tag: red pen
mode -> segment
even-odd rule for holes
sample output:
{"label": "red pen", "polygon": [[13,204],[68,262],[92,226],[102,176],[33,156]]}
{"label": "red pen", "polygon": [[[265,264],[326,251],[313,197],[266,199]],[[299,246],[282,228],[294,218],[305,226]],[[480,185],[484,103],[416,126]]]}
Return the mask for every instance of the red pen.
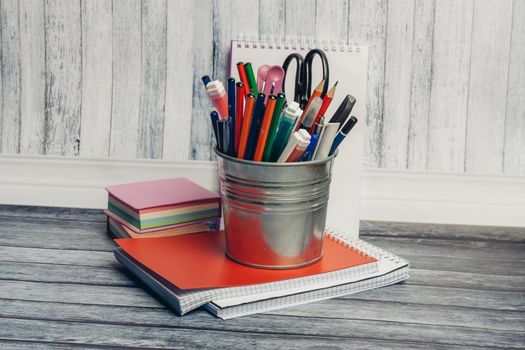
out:
{"label": "red pen", "polygon": [[246,96],[250,91],[249,85],[245,70],[243,62],[238,62],[237,64],[237,68],[240,80],[244,85],[244,95]]}
{"label": "red pen", "polygon": [[244,84],[241,82],[236,82],[236,105],[235,114],[236,112],[235,121],[235,141],[234,146],[235,150],[235,154],[238,154],[238,151],[242,126],[243,120],[244,96]]}

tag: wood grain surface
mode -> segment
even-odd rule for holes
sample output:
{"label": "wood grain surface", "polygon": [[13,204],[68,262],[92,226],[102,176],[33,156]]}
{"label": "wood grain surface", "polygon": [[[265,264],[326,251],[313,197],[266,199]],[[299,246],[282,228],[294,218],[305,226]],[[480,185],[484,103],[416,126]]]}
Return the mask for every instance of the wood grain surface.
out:
{"label": "wood grain surface", "polygon": [[[365,167],[520,175],[525,174],[525,85],[524,32],[525,6],[522,0],[439,0],[310,0],[198,1],[144,0],[0,1],[1,32],[0,117],[0,152],[6,154],[47,154],[89,157],[187,159],[212,160],[214,143],[209,119],[210,103],[199,79],[206,73],[221,79],[227,78],[230,41],[244,35],[269,40],[286,37],[309,36],[338,43],[368,45],[370,49],[366,107],[367,136],[365,140]],[[338,90],[335,100],[347,93]]]}
{"label": "wood grain surface", "polygon": [[148,349],[217,348],[244,349],[248,347],[260,349],[287,348],[380,349],[517,349],[524,348],[525,320],[525,274],[525,233],[523,229],[448,225],[371,222],[362,222],[361,238],[404,257],[411,262],[410,278],[403,283],[328,300],[225,321],[220,320],[200,309],[181,317],[176,316],[151,294],[149,290],[117,264],[112,253],[114,245],[105,232],[105,218],[101,210],[12,206],[0,205],[0,217],[4,223],[0,231],[0,349],[90,349],[111,348]]}

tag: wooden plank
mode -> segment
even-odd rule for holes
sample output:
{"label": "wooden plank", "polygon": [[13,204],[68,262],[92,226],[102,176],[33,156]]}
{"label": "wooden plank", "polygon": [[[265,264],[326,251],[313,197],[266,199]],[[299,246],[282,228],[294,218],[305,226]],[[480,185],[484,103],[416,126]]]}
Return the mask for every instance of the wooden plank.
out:
{"label": "wooden plank", "polygon": [[[243,34],[257,35],[259,33],[259,29],[261,22],[259,11],[260,6],[266,1],[261,2],[256,0],[254,1],[232,0],[230,3],[230,39],[238,39]],[[283,9],[278,6],[272,10],[274,17],[276,13]],[[229,52],[230,49],[230,44],[228,41],[227,48]]]}
{"label": "wooden plank", "polygon": [[166,38],[167,42],[166,85],[166,101],[163,136],[163,159],[174,160],[187,160],[190,152],[190,130],[192,114],[192,86],[193,66],[191,58],[194,41],[200,39],[194,37],[192,29],[195,21],[199,22],[196,9],[191,1],[167,1],[167,33]]}
{"label": "wooden plank", "polygon": [[132,279],[128,278],[124,272],[124,268],[120,266],[116,260],[114,260],[103,267],[83,266],[73,265],[41,263],[7,262],[4,261],[0,267],[0,279],[9,280],[54,283],[69,283],[111,286],[121,286],[134,287],[136,286]]}
{"label": "wooden plank", "polygon": [[[85,266],[111,266],[115,260],[112,253],[109,249],[105,251],[81,250],[79,249],[92,249],[92,240],[85,241],[81,239],[76,239],[73,244],[77,243],[72,249],[76,250],[46,248],[15,247],[9,246],[0,246],[0,261],[13,261],[37,263],[62,264],[67,264]],[[479,260],[459,257],[444,259],[439,256],[435,256],[415,253],[405,253],[401,255],[411,263],[412,268],[427,270],[431,270],[452,271],[478,274],[480,264],[484,265],[483,273],[491,275],[515,275],[520,273],[520,269],[516,269],[516,263],[512,260],[496,260],[490,259]],[[107,243],[107,238],[101,238],[103,246],[113,247],[111,243]],[[11,242],[4,242],[7,244],[14,244]]]}
{"label": "wooden plank", "polygon": [[268,37],[273,35],[276,39],[279,38],[281,39],[285,37],[285,26],[286,6],[285,2],[278,0],[264,0],[259,2],[259,19],[258,23],[259,29],[258,31],[260,35]]}
{"label": "wooden plank", "polygon": [[112,89],[112,110],[110,140],[110,157],[119,157],[136,158],[137,154],[141,88],[141,78],[142,74],[141,57],[141,2],[133,0],[112,0],[112,18],[113,34],[112,46],[113,66]]}
{"label": "wooden plank", "polygon": [[106,233],[106,224],[102,222],[85,222],[80,225],[73,221],[54,221],[50,220],[45,222],[20,219],[13,222],[8,222],[2,229],[2,233],[0,236],[0,245],[36,248],[68,249],[75,250],[111,251],[113,246],[113,242]]}
{"label": "wooden plank", "polygon": [[21,93],[20,89],[21,67],[20,35],[19,18],[19,1],[1,1],[0,6],[1,55],[0,53],[1,62],[2,88],[2,126],[0,136],[1,140],[0,151],[6,154],[15,154],[20,152],[20,113]]}
{"label": "wooden plank", "polygon": [[45,249],[20,247],[0,246],[0,262],[7,262],[39,263],[75,266],[91,266],[106,267],[113,266],[115,259],[113,253],[109,251],[105,252],[56,249]]}
{"label": "wooden plank", "polygon": [[511,41],[508,74],[507,99],[506,103],[505,124],[505,136],[503,158],[503,170],[505,174],[525,174],[525,141],[525,99],[521,98],[525,95],[525,2],[521,1],[514,1],[513,10]]}
{"label": "wooden plank", "polygon": [[[58,331],[45,333],[57,334],[50,337],[59,337],[62,331],[68,335],[68,340],[73,341],[79,337],[85,337],[81,343],[90,344],[126,345],[123,341],[142,341],[143,346],[164,346],[160,344],[146,344],[145,341],[155,340],[160,342],[168,340],[167,331],[178,336],[188,327],[199,329],[200,334],[212,331],[216,332],[214,339],[222,339],[232,332],[248,337],[252,334],[265,335],[266,340],[277,335],[286,335],[285,339],[307,336],[311,339],[328,339],[335,337],[339,340],[356,338],[370,340],[426,343],[446,345],[459,345],[474,346],[483,344],[490,347],[501,347],[510,346],[520,338],[519,332],[503,330],[481,329],[474,327],[457,327],[445,325],[436,325],[353,319],[337,319],[337,322],[328,322],[327,318],[303,316],[309,311],[300,312],[309,306],[301,306],[288,309],[288,312],[295,312],[300,317],[284,317],[278,312],[274,315],[261,315],[247,316],[240,319],[223,322],[201,312],[194,312],[181,318],[154,310],[143,309],[143,314],[134,308],[120,309],[95,308],[82,305],[76,312],[67,305],[54,304],[60,309],[46,311],[55,314],[57,310],[64,311],[60,321],[48,320],[42,309],[37,318],[46,320],[24,320],[13,318],[0,318],[0,337],[9,339],[8,332],[15,328],[21,339],[33,339],[31,333],[24,334],[25,327],[16,327],[21,323],[30,322],[33,330],[45,325]],[[83,321],[93,315],[99,319],[104,316],[104,324]],[[6,307],[1,310],[7,313],[25,309],[19,306],[11,304],[12,311]],[[48,341],[58,341],[62,338],[43,338]],[[38,309],[47,305],[32,303]],[[336,307],[330,310],[339,313]],[[69,315],[74,321],[67,320]],[[108,341],[119,342],[107,344]],[[288,348],[284,343],[280,346]],[[99,311],[98,316],[93,311]],[[195,336],[193,331],[193,338],[200,338]]]}
{"label": "wooden plank", "polygon": [[411,59],[412,67],[410,89],[410,103],[408,137],[408,169],[421,170],[426,170],[427,162],[427,149],[428,127],[432,73],[431,69],[432,65],[432,53],[434,21],[434,1],[430,0],[414,1],[414,28]]}
{"label": "wooden plank", "polygon": [[109,142],[110,136],[112,92],[112,0],[89,0],[82,2],[82,97],[80,138],[80,156],[95,157],[107,157],[109,153]]}
{"label": "wooden plank", "polygon": [[380,236],[393,237],[416,238],[443,239],[454,239],[476,241],[482,241],[486,240],[495,241],[508,241],[525,242],[525,228],[509,227],[474,226],[464,225],[436,224],[421,224],[393,222],[367,221],[361,221],[360,226],[360,234],[366,236]]}
{"label": "wooden plank", "polygon": [[213,26],[207,25],[202,25],[202,23],[213,23],[214,19],[214,8],[211,0],[199,0],[193,1],[195,8],[199,8],[199,20],[193,23],[193,36],[200,39],[194,42],[193,51],[193,73],[192,82],[193,90],[191,127],[190,138],[191,142],[190,151],[190,159],[195,160],[212,160],[212,151],[213,133],[209,114],[211,110],[211,104],[201,81],[201,77],[206,74],[210,75],[214,77],[213,64],[213,53],[214,47]]}
{"label": "wooden plank", "polygon": [[473,0],[447,0],[435,2],[434,34],[433,42],[431,95],[430,108],[427,165],[428,170],[453,171],[464,171],[466,123],[470,61],[471,34],[473,10]]}
{"label": "wooden plank", "polygon": [[79,156],[80,134],[81,78],[81,20],[80,1],[45,0],[46,64],[46,90],[45,135],[44,154],[75,156]]}
{"label": "wooden plank", "polygon": [[384,110],[382,134],[383,150],[380,164],[382,168],[406,169],[408,162],[408,136],[410,116],[410,101],[412,66],[411,62],[412,56],[412,47],[414,32],[414,1],[408,0],[388,1],[387,24],[386,56],[384,90]]}
{"label": "wooden plank", "polygon": [[[524,311],[525,307],[522,302],[520,292],[466,289],[467,285],[463,284],[462,289],[443,286],[432,286],[420,285],[425,280],[429,280],[436,276],[433,271],[414,269],[410,273],[415,272],[407,283],[399,284],[386,288],[381,288],[344,297],[341,299],[351,299],[429,305],[456,306],[461,307],[491,309]],[[34,258],[30,255],[28,261],[20,260],[20,254],[13,257],[13,248],[7,249],[0,247],[2,252],[12,253],[0,260],[4,263],[0,266],[0,279],[12,281],[75,284],[97,286],[101,288],[117,286],[130,287],[143,287],[143,285],[130,275],[116,262],[111,253],[97,264],[88,265],[90,261],[84,262],[79,254],[77,263],[68,265],[60,261],[55,263],[48,261],[37,263],[31,263]],[[484,284],[490,279],[481,274]],[[479,278],[473,273],[470,277]]]}
{"label": "wooden plank", "polygon": [[53,349],[60,350],[68,350],[72,349],[79,350],[100,350],[100,347],[96,346],[79,345],[75,344],[69,344],[53,342],[42,342],[30,340],[25,341],[19,340],[0,340],[0,349],[17,350],[24,350],[28,349],[37,350]]}
{"label": "wooden plank", "polygon": [[383,302],[443,306],[453,306],[477,309],[493,309],[502,310],[525,311],[525,306],[522,300],[520,292],[489,291],[430,286],[413,285],[405,283],[400,283],[383,288],[379,288],[345,296],[339,299],[362,300]]}
{"label": "wooden plank", "polygon": [[13,205],[0,205],[0,217],[14,217],[33,218],[50,219],[65,220],[88,221],[98,221],[103,222],[106,218],[104,212],[99,209],[69,208],[51,207],[24,206]]}
{"label": "wooden plank", "polygon": [[[233,20],[231,10],[232,2],[214,1],[213,4],[213,67],[213,79],[219,79],[227,90],[227,80],[229,77],[228,67],[229,69],[229,58],[231,35],[231,24]],[[209,120],[209,114],[211,108],[208,109],[207,119]]]}
{"label": "wooden plank", "polygon": [[125,286],[92,286],[85,284],[51,283],[0,280],[0,298],[52,302],[74,304],[83,304],[106,305],[131,307],[129,306],[152,307],[158,308],[162,307],[161,303],[154,298],[146,291],[140,288],[133,288]]}
{"label": "wooden plank", "polygon": [[320,0],[316,0],[315,7],[315,36],[320,39],[334,41],[338,44],[342,42],[347,43],[348,35],[348,13],[349,5],[348,0],[324,1]]}
{"label": "wooden plank", "polygon": [[[350,335],[340,327],[333,327],[340,331],[341,336],[333,337],[322,336],[316,337],[300,334],[273,334],[261,333],[260,328],[267,329],[278,325],[282,330],[289,326],[290,319],[278,318],[274,317],[270,323],[258,322],[247,331],[238,332],[232,331],[201,330],[197,333],[192,329],[188,329],[169,327],[154,327],[50,321],[7,319],[0,319],[0,335],[3,339],[32,340],[51,342],[64,342],[85,345],[114,346],[118,347],[125,346],[132,347],[164,349],[199,348],[215,348],[242,349],[250,348],[265,349],[285,348],[290,349],[319,348],[342,349],[370,349],[383,348],[406,349],[408,345],[402,341],[398,341],[375,339],[362,339],[358,334],[362,327],[356,327],[356,332]],[[516,340],[517,336],[501,332],[497,335],[487,331],[487,336],[493,336],[493,340],[488,344],[503,344],[508,345],[511,340]],[[303,333],[313,333],[312,328],[303,323]],[[217,326],[235,322],[223,322],[216,319]],[[321,324],[317,328],[325,329],[331,325]],[[464,341],[464,335],[458,342]],[[418,342],[420,346],[424,343]]]}
{"label": "wooden plank", "polygon": [[40,0],[19,1],[20,43],[20,51],[24,53],[21,57],[21,61],[20,90],[21,94],[20,111],[20,154],[43,154],[44,150],[45,102],[45,45],[44,2]]}
{"label": "wooden plank", "polygon": [[501,173],[503,162],[505,117],[508,78],[509,54],[511,38],[512,12],[512,0],[507,0],[495,2],[488,0],[481,0],[474,3],[470,73],[468,101],[466,148],[465,170],[471,172],[486,173]]}
{"label": "wooden plank", "polygon": [[457,257],[467,257],[473,259],[490,259],[513,260],[520,263],[524,262],[523,251],[525,248],[525,243],[479,241],[481,242],[471,241],[445,240],[398,238],[376,237],[366,237],[366,241],[380,247],[388,250],[396,254],[409,253],[414,253],[414,249],[419,254],[433,255],[452,258]]}
{"label": "wooden plank", "polygon": [[288,37],[314,37],[315,33],[315,24],[311,25],[315,20],[315,13],[316,7],[315,0],[286,0],[285,17],[285,35]]}
{"label": "wooden plank", "polygon": [[387,0],[351,0],[349,6],[349,15],[348,38],[350,44],[368,45],[369,49],[368,76],[367,85],[367,116],[366,120],[368,131],[365,142],[364,166],[374,168],[380,167],[380,161],[383,152],[382,135],[383,124],[385,64]]}
{"label": "wooden plank", "polygon": [[394,322],[406,324],[426,324],[462,327],[467,324],[469,328],[476,328],[523,332],[525,328],[524,323],[525,319],[524,312],[460,308],[430,305],[406,304],[396,302],[376,302],[353,300],[330,299],[309,304],[272,311],[267,314],[302,317],[306,317],[335,318],[358,320],[376,320]]}
{"label": "wooden plank", "polygon": [[167,49],[166,44],[167,27],[166,8],[166,1],[144,0],[142,4],[142,24],[141,51],[142,71],[138,143],[137,158],[162,158],[163,130],[165,114]]}
{"label": "wooden plank", "polygon": [[468,273],[452,271],[426,270],[410,269],[410,279],[405,283],[429,286],[442,286],[469,289],[493,291],[525,292],[525,276],[494,275],[475,273]]}

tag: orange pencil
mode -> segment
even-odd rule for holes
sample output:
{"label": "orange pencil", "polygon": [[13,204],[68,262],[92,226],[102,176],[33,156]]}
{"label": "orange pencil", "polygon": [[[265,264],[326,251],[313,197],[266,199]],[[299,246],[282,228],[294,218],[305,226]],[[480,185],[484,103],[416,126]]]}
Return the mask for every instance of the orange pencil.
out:
{"label": "orange pencil", "polygon": [[243,119],[239,145],[238,152],[238,158],[243,160],[246,150],[247,142],[249,134],[252,118],[253,110],[255,102],[255,96],[250,93],[246,96],[246,100]]}
{"label": "orange pencil", "polygon": [[276,95],[269,95],[266,107],[260,129],[256,148],[253,160],[256,161],[261,161],[264,151],[268,134],[272,120],[274,110],[276,103]]}
{"label": "orange pencil", "polygon": [[244,85],[241,81],[236,84],[236,101],[235,114],[236,112],[235,119],[235,137],[234,148],[235,154],[237,154],[241,131],[243,119],[244,97]]}
{"label": "orange pencil", "polygon": [[308,109],[311,103],[315,98],[320,96],[323,90],[325,80],[323,79],[317,86],[313,92],[312,93],[308,102],[306,106],[303,110],[303,112],[298,122],[294,131],[297,131],[301,125],[302,122],[304,117],[305,117],[305,113]]}
{"label": "orange pencil", "polygon": [[245,96],[249,93],[250,93],[249,85],[246,74],[243,62],[238,62],[237,64],[237,68],[240,80],[244,85],[244,92]]}
{"label": "orange pencil", "polygon": [[315,126],[318,122],[321,116],[325,114],[330,104],[333,99],[338,82],[336,82],[333,86],[327,93],[323,99],[323,101],[320,109],[314,120],[314,122],[310,128],[309,132],[311,135],[315,128]]}

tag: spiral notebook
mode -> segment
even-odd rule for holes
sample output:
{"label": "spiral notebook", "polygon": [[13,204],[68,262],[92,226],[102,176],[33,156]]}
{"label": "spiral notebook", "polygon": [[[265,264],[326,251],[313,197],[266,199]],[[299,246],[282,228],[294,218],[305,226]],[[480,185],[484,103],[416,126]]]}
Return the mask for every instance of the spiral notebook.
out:
{"label": "spiral notebook", "polygon": [[[310,49],[317,48],[321,49],[325,52],[328,59],[330,72],[330,87],[338,80],[338,84],[335,96],[326,114],[328,118],[332,116],[344,97],[349,94],[356,98],[356,103],[352,112],[359,120],[347,139],[341,144],[338,156],[334,164],[327,219],[327,223],[331,226],[340,228],[352,236],[357,237],[359,230],[359,201],[361,189],[361,177],[364,137],[367,112],[366,107],[366,92],[368,61],[368,48],[364,46],[354,46],[328,41],[321,41],[310,38],[297,37],[286,39],[255,40],[248,36],[231,42],[230,75],[239,79],[236,67],[236,62],[251,62],[255,73],[261,64],[281,65],[290,53],[297,52],[304,56]],[[316,58],[313,65],[313,90],[322,78],[320,60]],[[285,91],[293,91],[293,79],[286,79]],[[295,75],[295,67],[292,63],[290,68]]]}
{"label": "spiral notebook", "polygon": [[[262,299],[269,293],[271,297],[293,294],[346,283],[358,277],[372,274],[378,272],[378,260],[370,254],[370,246],[361,241],[354,239],[347,240],[329,233],[325,235],[323,259],[316,263],[305,267],[287,270],[272,270],[256,269],[234,263],[224,256],[224,237],[222,232],[144,239],[140,240],[128,239],[115,240],[119,247],[115,249],[115,257],[124,266],[152,289],[181,315],[191,310],[214,300],[218,300],[241,297],[250,302]],[[163,254],[161,249],[169,250],[172,254]]]}
{"label": "spiral notebook", "polygon": [[[315,301],[383,286],[398,282],[408,277],[408,262],[359,239],[348,237],[338,232],[328,231],[326,235],[328,240],[341,248],[347,250],[349,259],[355,258],[357,254],[369,262],[334,271],[266,283],[262,283],[223,288],[181,289],[167,279],[167,275],[162,273],[157,269],[149,267],[129,254],[122,248],[115,248],[115,257],[120,263],[145,284],[179,315],[183,315],[188,312],[203,305],[213,314],[221,318],[230,318]],[[268,274],[280,272],[267,270]],[[173,266],[171,261],[166,261],[167,265]],[[265,270],[250,269],[255,272]],[[190,264],[185,267],[191,271]],[[140,241],[150,241],[152,238]]]}
{"label": "spiral notebook", "polygon": [[332,236],[337,237],[342,242],[358,246],[369,254],[377,259],[378,265],[377,271],[359,275],[358,274],[340,284],[327,286],[303,292],[287,293],[280,291],[269,291],[257,295],[215,300],[205,305],[206,309],[219,318],[227,319],[289,307],[347,295],[390,285],[401,282],[409,277],[409,262],[387,251],[361,240],[348,237],[340,231],[328,230]]}

